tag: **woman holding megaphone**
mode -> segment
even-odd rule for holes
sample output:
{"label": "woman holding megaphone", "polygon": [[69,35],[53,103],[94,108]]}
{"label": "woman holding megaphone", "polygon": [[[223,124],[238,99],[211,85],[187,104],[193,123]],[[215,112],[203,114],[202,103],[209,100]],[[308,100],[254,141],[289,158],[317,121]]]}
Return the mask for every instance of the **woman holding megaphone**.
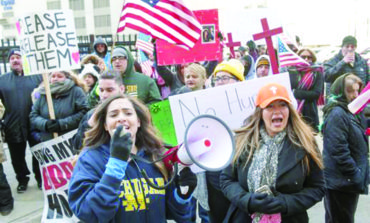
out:
{"label": "woman holding megaphone", "polygon": [[284,86],[274,83],[263,86],[259,91],[256,100],[256,109],[245,126],[236,131],[236,152],[231,166],[225,169],[220,176],[220,182],[223,193],[232,203],[223,222],[309,222],[306,210],[321,200],[324,195],[323,161],[314,136],[313,129],[302,120],[293,106],[287,90]]}
{"label": "woman holding megaphone", "polygon": [[[159,187],[164,186],[170,175],[162,161],[152,163],[144,161],[158,160],[163,153],[161,140],[157,136],[150,120],[150,114],[146,106],[134,98],[124,95],[115,95],[105,100],[96,110],[92,117],[93,127],[86,133],[85,146],[79,157],[72,176],[69,187],[69,203],[72,210],[77,217],[86,222],[166,222],[166,219],[173,219],[179,222],[189,222],[190,217],[189,204],[192,193],[196,185],[196,176],[186,167],[181,171],[176,183],[170,183],[166,189],[157,189],[147,184],[148,180]],[[179,186],[188,186],[188,190],[182,193]],[[142,169],[147,173],[144,178]]]}

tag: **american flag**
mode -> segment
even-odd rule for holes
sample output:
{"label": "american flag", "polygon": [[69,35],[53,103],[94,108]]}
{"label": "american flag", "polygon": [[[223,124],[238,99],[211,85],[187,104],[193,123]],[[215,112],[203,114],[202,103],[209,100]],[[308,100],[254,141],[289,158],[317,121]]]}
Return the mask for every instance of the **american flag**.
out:
{"label": "american flag", "polygon": [[140,50],[138,50],[138,61],[142,69],[142,72],[146,75],[150,77],[152,77],[151,76],[153,72],[153,63],[148,57],[144,51]]}
{"label": "american flag", "polygon": [[201,29],[201,25],[195,17],[192,11],[191,11],[183,4],[181,0],[126,0],[123,6],[120,17],[117,33],[122,32],[127,27],[150,35],[156,39],[161,39],[169,42],[170,43],[181,45],[188,49],[193,47],[200,37]]}
{"label": "american flag", "polygon": [[154,49],[153,43],[151,41],[152,37],[143,33],[139,33],[137,39],[136,44],[136,48],[145,52],[150,55],[153,55]]}
{"label": "american flag", "polygon": [[283,67],[301,65],[309,65],[309,63],[308,63],[296,54],[283,42],[279,36],[277,37],[278,43],[278,53],[279,65],[281,68]]}

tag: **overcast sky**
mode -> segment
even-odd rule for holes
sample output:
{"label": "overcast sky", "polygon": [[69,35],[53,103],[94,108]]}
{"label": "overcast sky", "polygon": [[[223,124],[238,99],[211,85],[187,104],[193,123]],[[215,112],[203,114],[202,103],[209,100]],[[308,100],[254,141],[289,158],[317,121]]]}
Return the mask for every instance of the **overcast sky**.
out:
{"label": "overcast sky", "polygon": [[[259,12],[255,12],[252,19],[245,14],[249,13],[241,11],[248,6],[255,6],[260,2],[266,2],[259,0],[250,1],[246,0],[184,0],[191,10],[218,8],[220,13],[220,25],[222,29],[233,33],[244,41],[245,39],[249,39],[252,34],[262,31],[262,29],[254,31],[246,27],[255,27],[261,23],[257,24],[262,17],[267,17],[271,28],[281,25],[286,33],[290,35],[299,35],[305,45],[320,44],[324,44],[339,45],[344,36],[351,34],[356,36],[359,41],[359,45],[370,45],[370,15],[369,11],[370,5],[370,0],[349,0],[345,1],[329,0],[312,0],[308,1],[298,0],[267,0],[268,4],[268,9],[260,10],[252,10]],[[237,17],[249,19],[247,20],[238,21]],[[245,32],[255,32],[248,35]],[[240,30],[245,30],[244,33]]]}

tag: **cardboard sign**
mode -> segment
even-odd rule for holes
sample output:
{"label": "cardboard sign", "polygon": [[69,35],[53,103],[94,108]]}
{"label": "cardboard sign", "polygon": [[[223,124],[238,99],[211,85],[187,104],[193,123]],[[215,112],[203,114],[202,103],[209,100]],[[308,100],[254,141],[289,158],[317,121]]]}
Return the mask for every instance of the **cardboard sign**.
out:
{"label": "cardboard sign", "polygon": [[24,72],[26,75],[31,74],[37,74],[54,71],[76,69],[80,68],[79,60],[80,58],[78,45],[74,23],[74,18],[72,10],[53,10],[39,13],[29,13],[19,18],[16,24],[17,30],[20,37],[20,47],[22,55]]}
{"label": "cardboard sign", "polygon": [[161,137],[165,143],[174,146],[178,145],[177,141],[176,134],[173,121],[172,114],[169,101],[165,100],[151,105],[150,107],[150,111],[152,118],[152,122],[159,132]]}
{"label": "cardboard sign", "polygon": [[[287,72],[282,74],[240,82],[233,84],[216,87],[192,92],[168,97],[169,98],[171,109],[173,116],[173,120],[176,131],[176,135],[178,143],[182,143],[186,127],[191,120],[197,116],[203,114],[210,114],[216,116],[221,119],[233,130],[242,126],[244,121],[255,111],[255,98],[260,88],[268,83],[274,82],[285,86],[293,97],[291,90],[289,75]],[[217,132],[217,129],[212,130]]]}
{"label": "cardboard sign", "polygon": [[36,157],[40,165],[40,169],[42,177],[44,197],[44,208],[41,222],[46,223],[73,223],[80,222],[78,218],[73,213],[68,204],[68,184],[73,171],[73,167],[71,163],[73,155],[72,151],[73,149],[72,138],[77,131],[77,129],[66,134],[54,139],[40,143],[33,147],[31,149],[32,154]]}
{"label": "cardboard sign", "polygon": [[205,61],[222,60],[222,52],[220,42],[218,37],[217,39],[217,34],[219,30],[218,17],[218,11],[216,8],[211,10],[204,10],[194,11],[194,14],[202,26],[202,30],[201,37],[195,45],[191,50],[187,50],[181,47],[172,44],[160,39],[156,40],[156,44],[157,60],[158,65],[164,65],[181,64],[195,62]]}

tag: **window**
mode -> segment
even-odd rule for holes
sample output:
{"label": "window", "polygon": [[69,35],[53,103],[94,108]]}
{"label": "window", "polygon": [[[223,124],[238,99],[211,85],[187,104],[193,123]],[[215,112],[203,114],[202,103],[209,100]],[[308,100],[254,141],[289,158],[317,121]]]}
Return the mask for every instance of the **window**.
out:
{"label": "window", "polygon": [[98,8],[109,7],[110,5],[110,4],[109,0],[94,0],[93,2],[93,6],[94,8]]}
{"label": "window", "polygon": [[110,15],[101,15],[99,16],[95,16],[94,19],[95,27],[105,27],[110,26]]}
{"label": "window", "polygon": [[69,0],[70,9],[75,10],[84,10],[84,0]]}
{"label": "window", "polygon": [[47,8],[48,10],[61,9],[61,2],[59,1],[49,1],[51,2],[47,2]]}
{"label": "window", "polygon": [[3,25],[3,29],[6,30],[10,30],[15,29],[15,25]]}
{"label": "window", "polygon": [[82,29],[86,28],[86,22],[85,17],[76,17],[75,20],[75,28],[78,29]]}

